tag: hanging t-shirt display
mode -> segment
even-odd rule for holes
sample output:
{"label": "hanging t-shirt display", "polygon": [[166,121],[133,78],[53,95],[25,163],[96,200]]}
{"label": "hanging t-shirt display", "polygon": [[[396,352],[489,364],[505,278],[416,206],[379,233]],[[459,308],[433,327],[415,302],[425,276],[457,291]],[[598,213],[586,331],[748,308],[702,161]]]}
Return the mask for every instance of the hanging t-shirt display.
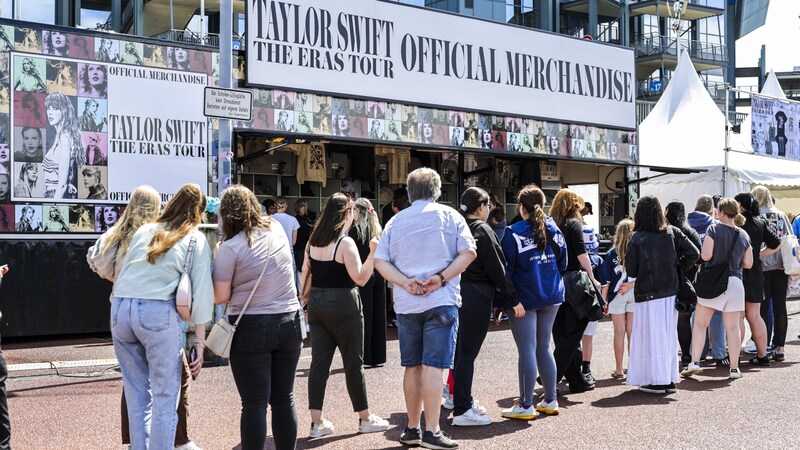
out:
{"label": "hanging t-shirt display", "polygon": [[312,143],[310,144],[296,145],[291,147],[291,150],[295,152],[298,156],[298,164],[296,177],[298,184],[302,184],[308,181],[318,182],[325,186],[327,181],[326,168],[325,145],[321,143]]}

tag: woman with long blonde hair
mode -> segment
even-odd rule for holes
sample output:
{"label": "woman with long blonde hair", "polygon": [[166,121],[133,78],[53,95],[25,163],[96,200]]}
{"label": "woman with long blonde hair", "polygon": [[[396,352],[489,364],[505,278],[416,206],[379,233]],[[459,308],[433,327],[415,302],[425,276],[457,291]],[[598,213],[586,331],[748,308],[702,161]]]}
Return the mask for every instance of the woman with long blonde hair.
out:
{"label": "woman with long blonde hair", "polygon": [[609,313],[612,318],[614,333],[615,370],[610,374],[614,378],[624,378],[623,362],[626,336],[628,343],[628,352],[630,347],[630,338],[633,324],[634,294],[633,288],[635,281],[629,278],[625,271],[625,258],[630,239],[633,234],[634,222],[629,219],[624,219],[617,224],[614,240],[613,248],[609,250],[603,265],[604,277],[602,291],[603,296],[608,302]]}
{"label": "woman with long blonde hair", "polygon": [[212,319],[213,305],[213,291],[211,277],[211,251],[205,236],[197,229],[204,216],[206,205],[205,195],[197,184],[185,184],[170,200],[156,222],[142,225],[130,241],[121,272],[114,286],[111,313],[111,329],[115,351],[121,369],[128,408],[131,444],[134,449],[155,448],[172,448],[178,420],[176,409],[180,387],[180,369],[182,354],[182,329],[174,298],[184,267],[192,280],[192,304],[191,321],[195,326],[197,357],[189,364],[193,378],[199,377],[203,361],[205,324]]}
{"label": "woman with long blonde hair", "polygon": [[[566,300],[559,308],[553,327],[553,335],[555,347],[554,354],[557,366],[557,383],[564,376],[569,384],[570,392],[583,392],[594,389],[595,384],[591,374],[583,375],[582,370],[583,356],[580,345],[585,330],[589,322],[588,317],[579,317],[572,306],[573,300],[579,303],[583,299],[570,299],[567,291]],[[584,207],[584,200],[576,193],[568,189],[562,189],[554,197],[549,213],[562,233],[567,245],[567,266],[564,273],[565,283],[570,279],[570,272],[584,271],[593,284],[599,289],[600,285],[594,277],[589,256],[584,247],[582,217],[580,212]]]}
{"label": "woman with long blonde hair", "polygon": [[[363,287],[359,287],[364,319],[364,344],[363,361],[365,366],[372,367],[382,366],[386,361],[387,326],[386,321],[386,282],[378,272],[374,271],[373,275]],[[362,264],[366,263],[370,253],[369,241],[380,236],[382,229],[377,215],[371,202],[363,197],[354,202],[354,214],[353,223],[348,234],[355,242]]]}

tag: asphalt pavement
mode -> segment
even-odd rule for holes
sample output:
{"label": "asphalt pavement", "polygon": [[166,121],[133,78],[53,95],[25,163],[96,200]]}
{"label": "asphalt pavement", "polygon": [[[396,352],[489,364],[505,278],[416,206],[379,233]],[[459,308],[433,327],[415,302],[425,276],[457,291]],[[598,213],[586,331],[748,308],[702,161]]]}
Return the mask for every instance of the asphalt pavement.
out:
{"label": "asphalt pavement", "polygon": [[[609,376],[613,369],[612,324],[608,321],[600,322],[594,342],[593,372],[598,381],[596,390],[578,394],[566,394],[560,397],[561,415],[519,422],[500,418],[500,408],[510,407],[517,396],[517,352],[508,326],[492,326],[475,366],[474,397],[487,407],[492,425],[468,428],[452,427],[448,410],[441,411],[443,429],[459,441],[463,449],[577,448],[782,448],[797,448],[800,441],[800,366],[800,301],[791,301],[786,361],[763,368],[750,368],[742,355],[744,378],[732,381],[727,378],[727,371],[706,363],[707,370],[695,378],[681,381],[676,394],[664,396],[644,394]],[[13,449],[120,449],[119,405],[121,382],[109,336],[86,337],[2,342],[11,371],[8,385]],[[300,425],[298,448],[362,449],[402,448],[397,439],[406,422],[398,344],[394,330],[390,330],[387,365],[365,370],[371,411],[388,419],[392,427],[385,433],[357,435],[358,421],[347,396],[340,357],[336,356],[326,395],[325,416],[337,426],[335,434],[314,440],[308,439],[307,380],[311,354],[307,341],[298,368],[295,390]],[[239,449],[239,418],[240,402],[229,367],[206,367],[191,387],[189,435],[202,449]],[[266,448],[274,449],[270,438]]]}

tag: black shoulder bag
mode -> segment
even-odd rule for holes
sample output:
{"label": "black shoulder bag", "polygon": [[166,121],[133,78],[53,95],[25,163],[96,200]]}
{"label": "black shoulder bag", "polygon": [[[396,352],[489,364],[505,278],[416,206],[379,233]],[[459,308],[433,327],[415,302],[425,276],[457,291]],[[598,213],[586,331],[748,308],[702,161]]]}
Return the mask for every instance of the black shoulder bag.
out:
{"label": "black shoulder bag", "polygon": [[712,299],[717,297],[726,292],[728,284],[728,279],[730,275],[730,260],[736,241],[737,235],[734,235],[727,257],[722,261],[713,265],[709,262],[705,262],[698,271],[695,283],[695,289],[698,297],[706,299]]}
{"label": "black shoulder bag", "polygon": [[673,244],[675,248],[677,259],[677,264],[676,262],[679,286],[678,292],[676,296],[675,305],[676,310],[681,313],[690,314],[694,312],[697,302],[697,295],[691,281],[687,278],[681,269],[680,264],[681,257],[680,248],[677,235],[673,231]]}

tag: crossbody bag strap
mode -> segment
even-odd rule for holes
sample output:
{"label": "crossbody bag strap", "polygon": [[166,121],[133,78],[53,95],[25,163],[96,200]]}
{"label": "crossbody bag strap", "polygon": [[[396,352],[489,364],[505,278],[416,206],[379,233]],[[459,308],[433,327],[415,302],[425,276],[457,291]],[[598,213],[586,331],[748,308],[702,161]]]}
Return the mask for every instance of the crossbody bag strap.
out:
{"label": "crossbody bag strap", "polygon": [[193,253],[196,243],[196,239],[193,235],[190,240],[185,258],[185,261],[183,269],[183,273],[187,273],[192,260]]}
{"label": "crossbody bag strap", "polygon": [[[239,314],[238,318],[234,325],[236,327],[244,315],[246,310],[250,303],[252,298],[258,287],[262,279],[269,261],[269,252],[272,245],[267,245],[266,260],[263,267],[261,272],[257,280],[255,285],[251,291],[247,300]],[[270,244],[271,244],[271,237],[270,239]]]}

